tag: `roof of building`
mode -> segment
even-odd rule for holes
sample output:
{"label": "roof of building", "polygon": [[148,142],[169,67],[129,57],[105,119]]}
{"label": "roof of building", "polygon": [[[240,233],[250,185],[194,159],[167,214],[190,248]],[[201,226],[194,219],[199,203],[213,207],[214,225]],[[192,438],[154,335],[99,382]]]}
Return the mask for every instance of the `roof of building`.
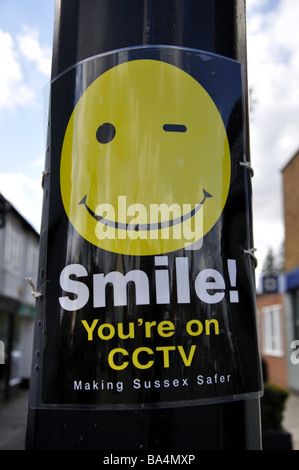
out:
{"label": "roof of building", "polygon": [[5,221],[5,215],[7,212],[11,212],[21,223],[25,229],[29,230],[32,234],[38,237],[39,237],[39,234],[35,229],[20,213],[0,192],[0,228],[4,225]]}

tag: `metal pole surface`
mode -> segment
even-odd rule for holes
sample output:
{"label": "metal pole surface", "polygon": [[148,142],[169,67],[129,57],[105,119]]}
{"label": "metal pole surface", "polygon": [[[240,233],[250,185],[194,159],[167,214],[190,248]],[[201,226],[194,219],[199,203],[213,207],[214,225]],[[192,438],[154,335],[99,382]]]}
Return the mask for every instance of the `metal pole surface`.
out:
{"label": "metal pole surface", "polygon": [[[240,62],[243,66],[245,89],[247,90],[246,27],[246,0],[57,0],[56,4],[53,49],[52,80],[56,80],[75,65],[89,58],[121,49],[137,46],[160,45],[201,50]],[[38,407],[31,398],[29,409],[27,436],[27,449],[64,450],[140,450],[149,451],[230,450],[261,449],[260,424],[260,405],[258,397],[245,399],[180,407],[176,406],[158,408],[114,409],[80,408]],[[41,248],[38,286],[43,286],[51,280],[45,279],[46,256],[48,239],[49,196],[55,201],[55,195],[51,193],[46,173],[44,183],[45,198],[41,231]],[[42,297],[37,300],[33,372],[35,378],[38,346],[42,334],[39,326],[43,320],[46,299]],[[41,379],[33,379],[31,385],[31,396],[36,396],[42,387]],[[246,151],[249,156],[247,109],[247,93],[243,99],[245,103]],[[51,169],[51,157],[47,154],[46,167]],[[249,245],[252,245],[252,233],[248,233]],[[56,231],[62,230],[57,220]],[[52,329],[48,321],[47,328]]]}

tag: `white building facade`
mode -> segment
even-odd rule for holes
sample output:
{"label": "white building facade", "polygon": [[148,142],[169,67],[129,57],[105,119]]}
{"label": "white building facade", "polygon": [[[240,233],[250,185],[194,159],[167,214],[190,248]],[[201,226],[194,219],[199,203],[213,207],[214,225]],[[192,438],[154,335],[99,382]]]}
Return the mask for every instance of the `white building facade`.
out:
{"label": "white building facade", "polygon": [[32,278],[34,283],[37,277],[39,236],[35,230],[9,202],[0,194],[0,315],[0,340],[4,343],[5,351],[5,363],[0,381],[0,391],[3,398],[7,397],[11,388],[15,385],[28,382],[30,377],[32,352],[33,332],[35,301],[31,294],[31,289],[26,280],[27,277]]}

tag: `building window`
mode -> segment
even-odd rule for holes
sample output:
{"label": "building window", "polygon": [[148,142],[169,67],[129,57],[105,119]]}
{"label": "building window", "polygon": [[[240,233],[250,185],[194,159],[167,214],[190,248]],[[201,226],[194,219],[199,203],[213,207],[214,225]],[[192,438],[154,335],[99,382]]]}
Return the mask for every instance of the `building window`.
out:
{"label": "building window", "polygon": [[273,305],[262,308],[263,322],[263,353],[266,355],[281,357],[284,355],[283,348],[283,338],[281,325],[282,325],[281,319],[282,309],[281,305]]}
{"label": "building window", "polygon": [[33,243],[35,242],[34,241],[29,239],[27,243],[27,247],[26,268],[26,276],[31,277],[32,277],[35,281],[37,276],[38,262],[38,245]]}
{"label": "building window", "polygon": [[299,290],[295,290],[291,292],[293,309],[293,326],[294,324],[293,333],[293,338],[291,338],[295,340],[299,339]]}
{"label": "building window", "polygon": [[21,263],[22,237],[20,227],[16,222],[11,219],[9,219],[6,226],[5,243],[5,268],[17,273],[20,269]]}

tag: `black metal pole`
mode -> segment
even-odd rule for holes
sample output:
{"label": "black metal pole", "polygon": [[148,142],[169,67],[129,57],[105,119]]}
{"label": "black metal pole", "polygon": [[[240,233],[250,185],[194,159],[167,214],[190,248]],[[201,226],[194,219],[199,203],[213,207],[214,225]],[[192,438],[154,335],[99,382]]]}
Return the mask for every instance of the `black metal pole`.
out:
{"label": "black metal pole", "polygon": [[[142,450],[156,452],[167,451],[260,449],[260,405],[258,396],[243,395],[240,399],[198,405],[145,408],[98,409],[96,403],[92,408],[71,406],[61,408],[54,403],[47,406],[36,405],[37,399],[45,384],[37,374],[40,370],[39,361],[43,346],[42,337],[48,338],[47,346],[55,351],[56,345],[48,343],[55,338],[49,318],[45,324],[44,314],[46,303],[51,304],[52,300],[44,297],[37,299],[35,341],[33,359],[33,377],[31,383],[31,398],[28,418],[27,449]],[[247,90],[246,31],[246,0],[56,0],[56,7],[53,49],[52,80],[57,80],[70,69],[86,59],[120,49],[154,45],[173,46],[177,48],[188,48],[218,55],[241,63],[244,71],[244,89]],[[59,218],[56,222],[48,202],[52,197],[52,209],[58,196],[52,193],[47,171],[44,180],[45,195],[41,236],[40,268],[38,290],[44,291],[52,280],[47,278],[46,272],[47,264],[54,263],[51,253],[55,256],[55,248],[49,247],[49,240],[54,231],[63,231]],[[50,156],[51,150],[47,152],[46,167],[50,172],[51,179],[55,177],[55,165]],[[245,145],[248,156],[247,91],[244,95],[244,119],[247,135]],[[52,127],[52,147],[55,139],[56,126],[50,115],[49,123]],[[252,232],[246,235],[248,246],[252,246]],[[55,368],[54,359],[52,363],[44,363],[42,367]],[[255,281],[250,277],[252,291]],[[48,226],[49,217],[52,221],[52,227]],[[80,361],[79,356],[74,356],[74,361]]]}

